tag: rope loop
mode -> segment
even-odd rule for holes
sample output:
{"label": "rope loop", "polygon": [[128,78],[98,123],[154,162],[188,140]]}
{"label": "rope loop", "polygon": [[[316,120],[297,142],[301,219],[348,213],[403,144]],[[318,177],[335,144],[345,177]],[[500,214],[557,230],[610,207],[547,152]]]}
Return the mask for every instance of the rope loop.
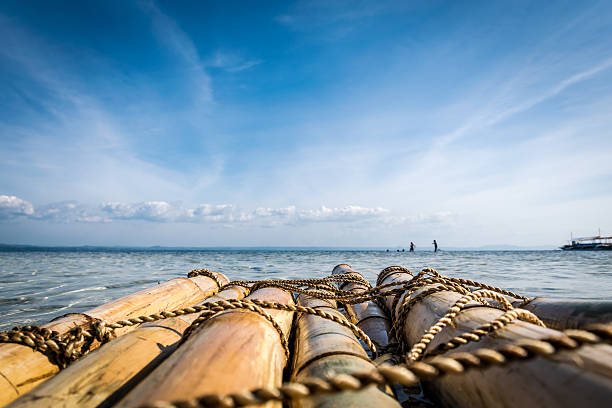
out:
{"label": "rope loop", "polygon": [[198,276],[203,276],[207,277],[211,279],[216,283],[218,291],[219,290],[224,286],[220,280],[216,273],[212,272],[208,269],[194,269],[187,274],[188,278],[192,278]]}
{"label": "rope loop", "polygon": [[413,273],[407,268],[400,266],[390,266],[385,268],[379,273],[379,274],[377,278],[376,285],[376,286],[380,286],[385,279],[390,275],[394,273],[400,272],[408,274],[413,277]]}
{"label": "rope loop", "polygon": [[208,308],[188,327],[181,339],[181,344],[185,342],[195,331],[199,327],[207,321],[222,312],[227,310],[244,309],[257,314],[261,316],[270,323],[279,335],[280,341],[286,357],[288,360],[290,357],[290,352],[287,338],[279,324],[254,300],[246,300],[229,299],[207,304]]}

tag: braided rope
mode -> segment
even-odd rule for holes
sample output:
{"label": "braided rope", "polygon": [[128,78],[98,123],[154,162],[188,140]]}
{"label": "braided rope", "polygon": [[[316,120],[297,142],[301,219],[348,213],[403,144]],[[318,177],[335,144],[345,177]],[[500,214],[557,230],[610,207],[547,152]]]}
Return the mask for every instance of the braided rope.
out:
{"label": "braided rope", "polygon": [[493,286],[479,282],[471,280],[458,278],[446,277],[447,280],[464,285],[476,287],[487,290],[492,291],[515,298],[516,299],[520,299],[524,301],[533,300],[529,298],[522,295]]}
{"label": "braided rope", "polygon": [[[478,296],[474,299],[487,306],[507,310],[512,309],[511,304],[502,295],[510,296],[519,299],[529,299],[521,295],[496,287],[472,280],[445,277],[441,275],[434,268],[425,268],[396,291],[392,303],[390,314],[395,318],[389,334],[405,341],[400,341],[400,349],[403,350],[406,346],[406,339],[403,339],[405,330],[403,329],[407,315],[413,305],[428,296],[441,291],[454,291],[464,295],[471,293],[466,286],[470,286],[487,290],[491,295],[487,297],[497,301],[501,306],[492,305],[486,302],[483,296]],[[378,283],[382,282],[392,273],[397,271],[404,272],[398,267],[390,267],[384,269],[379,276]],[[426,332],[425,343],[417,343],[413,348],[418,346],[424,350],[429,342],[428,338],[438,332],[434,325],[430,329],[436,332]],[[436,287],[430,288],[411,298],[416,291],[427,285],[437,284]],[[398,310],[397,306],[403,294],[404,301]],[[410,353],[414,357],[421,354]]]}
{"label": "braided rope", "polygon": [[377,354],[377,349],[367,334],[355,324],[349,321],[346,317],[330,313],[320,309],[316,308],[307,307],[299,305],[289,305],[280,303],[265,301],[251,300],[264,308],[267,308],[283,310],[308,314],[320,317],[337,323],[349,329],[359,338],[365,343],[375,357]]}
{"label": "braided rope", "polygon": [[216,283],[217,287],[217,292],[219,289],[220,291],[223,286],[222,282],[220,280],[216,274],[208,269],[194,269],[187,274],[188,278],[192,278],[198,276],[203,276],[207,277],[211,279]]}
{"label": "braided rope", "polygon": [[[225,395],[206,395],[190,400],[170,402],[158,402],[147,406],[164,407],[236,407],[275,401],[289,401],[307,396],[351,390],[356,391],[372,384],[381,385],[398,384],[409,386],[423,379],[430,379],[449,374],[458,374],[468,369],[481,369],[494,365],[501,365],[538,356],[547,357],[565,350],[574,350],[586,344],[612,343],[612,325],[594,325],[585,330],[565,330],[564,336],[541,340],[525,339],[493,349],[481,348],[469,353],[441,354],[458,346],[494,333],[517,319],[544,325],[534,314],[513,307],[504,295],[528,302],[528,298],[506,290],[471,280],[445,277],[432,268],[425,268],[410,280],[381,284],[391,273],[402,272],[413,275],[408,269],[398,266],[386,268],[379,276],[376,287],[371,287],[365,278],[354,272],[313,279],[250,281],[234,281],[222,286],[206,268],[190,272],[210,277],[217,283],[219,290],[233,285],[248,288],[274,287],[323,299],[334,299],[346,304],[355,304],[373,300],[380,303],[387,297],[393,296],[393,333],[401,333],[407,315],[412,306],[432,294],[450,290],[463,295],[451,308],[446,315],[436,322],[410,351],[407,364],[392,366],[385,364],[377,365],[373,371],[337,375],[327,378],[308,379],[298,383],[286,383],[279,387],[266,388]],[[376,349],[364,332],[346,318],[315,308],[264,301],[243,299],[220,301],[108,323],[98,320],[93,323],[91,332],[78,327],[63,335],[33,326],[28,326],[0,334],[0,342],[13,342],[26,345],[40,351],[51,350],[59,355],[67,355],[74,359],[87,353],[93,338],[105,343],[113,338],[115,329],[197,312],[202,312],[185,333],[183,341],[209,319],[226,310],[243,309],[259,314],[271,323],[278,333],[286,356],[289,352],[287,339],[281,328],[265,310],[270,309],[311,314],[334,321],[352,330],[376,354]],[[469,332],[457,336],[439,347],[434,356],[425,356],[425,350],[442,328],[452,323],[458,314],[472,300],[504,310],[504,315]],[[366,285],[369,289],[357,294],[330,286],[335,282],[345,283],[350,282]],[[395,350],[398,345],[394,343],[382,351],[387,352]],[[427,285],[435,285],[413,296],[415,292]],[[491,299],[500,305],[491,305],[484,299]],[[406,341],[400,338],[399,347],[405,347]],[[404,300],[398,310],[397,306],[403,294]],[[472,292],[468,287],[479,288]]]}
{"label": "braided rope", "polygon": [[91,345],[94,340],[98,340],[101,344],[105,344],[115,338],[114,332],[106,329],[104,323],[98,319],[93,319],[92,331],[79,326],[75,327],[71,329],[63,335],[58,332],[35,326],[26,326],[16,327],[9,331],[0,333],[0,343],[11,343],[20,344],[29,347],[46,355],[52,363],[56,364],[61,369],[66,367],[89,352]]}
{"label": "braided rope", "polygon": [[354,283],[363,286],[367,289],[371,289],[371,285],[362,275],[357,272],[350,272],[346,275],[353,276],[360,282],[352,282],[346,281],[342,282],[338,285],[341,290],[346,284],[350,283]]}
{"label": "braided rope", "polygon": [[584,330],[567,330],[562,332],[567,336],[567,340],[553,339],[538,340],[524,339],[512,344],[506,344],[496,349],[482,348],[469,353],[465,352],[433,357],[420,361],[397,365],[382,364],[369,371],[334,375],[327,378],[309,378],[299,382],[287,382],[278,387],[267,387],[230,394],[208,394],[189,399],[176,401],[159,401],[143,405],[140,408],[231,408],[263,404],[271,401],[288,402],[307,397],[350,391],[359,391],[371,385],[382,386],[397,384],[407,387],[414,386],[421,380],[430,380],[447,375],[461,374],[468,370],[483,369],[493,366],[502,366],[517,361],[524,361],[537,357],[550,358],[559,353],[570,350],[576,350],[584,345],[605,344],[612,344],[612,325],[594,325]]}
{"label": "braided rope", "polygon": [[390,330],[390,333],[399,339],[403,336],[405,321],[409,312],[413,305],[421,301],[432,294],[444,291],[452,291],[457,292],[463,295],[470,293],[469,291],[460,285],[444,283],[443,281],[438,282],[437,278],[424,279],[426,283],[422,286],[429,284],[437,284],[437,286],[426,289],[413,298],[409,297],[423,287],[419,285],[413,287],[405,293],[404,300],[398,311],[396,305],[400,298],[398,295],[394,300],[392,310],[396,310],[395,317],[393,320],[393,324]]}
{"label": "braided rope", "polygon": [[[505,310],[510,311],[514,308],[507,299],[496,292],[485,290],[468,293],[458,300],[455,303],[443,317],[438,320],[435,324],[431,326],[416,344],[412,348],[408,354],[407,358],[412,361],[418,361],[422,356],[429,343],[434,339],[437,334],[441,332],[444,327],[453,323],[453,321],[469,302],[478,300],[480,298],[489,298],[501,303]],[[500,327],[504,324],[502,319],[497,321],[490,322],[491,328],[495,325]],[[484,331],[481,335],[490,334],[493,330]],[[544,323],[536,318],[539,325],[544,327]]]}
{"label": "braided rope", "polygon": [[[425,268],[409,281],[393,282],[372,288],[364,277],[355,272],[332,275],[322,278],[283,280],[251,281],[233,281],[223,286],[216,274],[207,269],[194,269],[187,276],[206,276],[216,282],[219,291],[231,286],[240,286],[250,291],[258,287],[274,287],[322,299],[332,299],[348,305],[374,301],[383,306],[383,310],[389,312],[383,301],[387,296],[394,296],[397,303],[399,295],[407,289],[413,289],[435,282],[443,283],[453,290],[459,291],[462,284],[491,289],[521,299],[525,298],[500,289],[474,281],[442,277],[434,269]],[[0,333],[0,342],[15,343],[25,345],[48,355],[51,361],[63,368],[89,352],[94,338],[104,343],[115,337],[114,329],[138,325],[197,312],[206,312],[207,317],[212,307],[210,303],[206,305],[194,306],[121,320],[111,323],[95,319],[92,325],[95,333],[91,333],[85,328],[74,328],[63,335],[54,332],[52,335],[43,329],[33,326],[16,327],[11,331]],[[345,283],[349,282],[366,285],[369,289],[357,294],[333,287],[331,283]],[[374,346],[366,335],[357,327],[347,326],[376,354]],[[407,269],[399,266],[395,266],[384,269],[386,275],[396,272],[412,273]],[[399,321],[402,321],[415,300],[402,306]],[[394,324],[392,334],[399,332],[400,325]],[[303,310],[298,311],[304,313],[311,313]],[[395,303],[392,310],[396,310]],[[342,324],[346,322],[336,322]]]}
{"label": "braided rope", "polygon": [[206,304],[211,307],[202,313],[185,331],[181,340],[181,344],[186,341],[195,330],[211,318],[226,310],[245,309],[261,316],[269,322],[278,334],[285,354],[286,359],[290,359],[290,352],[287,338],[279,324],[253,300],[240,300],[232,299],[230,300],[222,300],[217,302]]}
{"label": "braided rope", "polygon": [[[191,306],[183,308],[130,318],[110,323],[95,318],[94,326],[95,330],[94,335],[80,327],[76,327],[64,335],[34,326],[17,327],[10,331],[0,333],[0,343],[14,343],[24,345],[49,355],[51,361],[63,369],[74,361],[88,353],[91,343],[94,338],[104,343],[116,337],[114,331],[119,328],[130,327],[193,313],[202,312],[201,320],[196,319],[197,324],[194,328],[217,313],[224,310],[240,308],[248,309],[263,316],[275,327],[284,343],[283,347],[287,354],[289,349],[286,343],[286,338],[275,321],[260,308],[265,308],[304,313],[315,315],[338,323],[350,329],[376,354],[376,348],[367,335],[359,328],[345,319],[341,319],[337,316],[319,310],[301,306],[255,300],[238,300],[232,299]],[[244,282],[232,282],[222,287],[224,288],[234,285],[248,287]],[[191,329],[185,332],[190,333]]]}
{"label": "braided rope", "polygon": [[437,352],[445,352],[449,350],[472,341],[479,341],[482,337],[493,334],[495,332],[504,327],[509,323],[517,319],[521,320],[544,327],[543,322],[535,315],[527,310],[514,308],[514,309],[506,311],[502,316],[471,331],[472,332],[467,332],[453,338],[446,343],[439,346]]}
{"label": "braided rope", "polygon": [[241,300],[231,299],[206,304],[201,316],[196,319],[186,331],[183,337],[183,342],[198,327],[207,320],[219,313],[226,310],[239,309],[246,309],[256,313],[260,314],[270,322],[278,332],[287,356],[289,358],[289,348],[286,342],[286,337],[283,333],[281,327],[262,309],[269,309],[309,314],[333,321],[349,329],[368,346],[375,356],[377,351],[375,346],[369,337],[357,326],[343,316],[336,315],[317,308],[253,299],[245,299]]}
{"label": "braided rope", "polygon": [[391,266],[384,268],[379,274],[377,278],[376,285],[376,286],[380,286],[382,282],[383,281],[390,275],[397,272],[401,272],[406,273],[412,276],[413,276],[413,273],[407,268],[400,266]]}

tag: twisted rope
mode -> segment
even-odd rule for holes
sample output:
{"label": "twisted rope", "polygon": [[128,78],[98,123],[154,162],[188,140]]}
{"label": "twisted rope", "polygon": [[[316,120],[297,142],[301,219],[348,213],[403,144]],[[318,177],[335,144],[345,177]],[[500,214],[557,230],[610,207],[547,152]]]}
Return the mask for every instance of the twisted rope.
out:
{"label": "twisted rope", "polygon": [[[394,366],[382,364],[370,371],[336,375],[326,378],[307,379],[301,382],[286,383],[279,387],[271,387],[225,395],[211,394],[188,400],[169,402],[158,402],[145,406],[156,407],[237,407],[275,401],[287,402],[308,396],[345,391],[358,391],[372,384],[381,385],[397,384],[411,386],[422,380],[431,380],[445,375],[458,374],[470,369],[482,369],[537,357],[549,357],[564,351],[577,349],[586,344],[612,343],[612,325],[594,325],[584,330],[564,330],[563,336],[541,340],[525,339],[496,348],[481,348],[474,351],[450,354],[446,352],[458,346],[494,333],[518,318],[541,326],[543,324],[535,315],[522,309],[513,308],[505,296],[521,299],[526,302],[528,298],[503,289],[472,280],[444,277],[432,268],[425,268],[410,280],[381,284],[388,275],[399,272],[412,274],[408,269],[396,266],[384,269],[379,276],[376,287],[371,287],[363,277],[353,272],[312,279],[253,281],[234,281],[222,286],[207,269],[193,270],[190,277],[204,275],[216,281],[219,290],[234,285],[250,289],[268,287],[274,287],[323,299],[334,299],[348,305],[371,301],[381,302],[392,295],[393,334],[402,333],[408,312],[416,303],[435,293],[450,290],[463,295],[446,314],[427,330],[418,343],[413,346],[408,355],[408,363]],[[0,342],[12,342],[25,345],[42,352],[51,352],[60,365],[66,365],[88,352],[91,342],[96,339],[103,343],[113,338],[115,329],[197,312],[202,312],[185,333],[183,341],[199,327],[211,318],[224,311],[242,309],[257,313],[269,321],[278,333],[286,356],[289,352],[286,336],[280,327],[266,311],[268,309],[311,314],[331,320],[352,330],[375,354],[377,350],[365,333],[346,318],[315,308],[264,301],[243,299],[239,300],[226,300],[107,323],[96,319],[88,331],[79,326],[64,335],[34,326],[25,326],[0,334]],[[445,327],[453,323],[459,313],[472,301],[476,301],[505,311],[500,317],[469,332],[462,334],[439,346],[433,355],[425,355],[426,349],[436,335]],[[360,284],[369,288],[358,294],[333,287],[334,282]],[[398,337],[399,343],[388,346],[382,351],[394,353],[407,345],[405,339]],[[428,285],[432,286],[413,296],[419,290]],[[486,299],[492,300],[498,304],[489,304]]]}
{"label": "twisted rope", "polygon": [[506,311],[503,315],[494,320],[479,327],[470,332],[467,332],[453,338],[446,343],[439,346],[437,352],[445,352],[449,350],[472,341],[479,341],[482,337],[493,334],[495,332],[504,327],[509,323],[517,319],[523,320],[536,325],[543,326],[542,321],[532,313],[526,310],[514,308],[514,309]]}
{"label": "twisted rope", "polygon": [[278,323],[253,300],[240,300],[233,299],[229,300],[223,300],[207,304],[210,308],[202,313],[185,331],[181,340],[181,344],[185,342],[196,329],[211,318],[226,310],[244,309],[259,315],[269,322],[278,334],[280,339],[281,345],[284,351],[286,359],[289,359],[290,355],[289,344],[288,346],[287,338]]}
{"label": "twisted rope", "polygon": [[93,319],[93,326],[89,329],[78,326],[71,329],[64,334],[44,328],[33,326],[26,326],[16,327],[9,331],[0,333],[0,343],[12,343],[24,345],[42,353],[48,357],[52,363],[56,364],[61,369],[63,369],[89,352],[91,345],[94,340],[98,340],[102,345],[115,338],[114,332],[107,330],[103,322],[98,319]]}
{"label": "twisted rope", "polygon": [[380,286],[383,281],[390,275],[394,273],[400,272],[408,274],[412,276],[413,276],[413,273],[407,268],[400,266],[390,266],[385,268],[379,273],[379,274],[377,278],[376,285],[376,286]]}
{"label": "twisted rope", "polygon": [[[501,303],[505,310],[512,311],[513,307],[507,299],[496,292],[485,290],[468,293],[458,300],[454,304],[445,315],[429,328],[419,341],[414,345],[408,354],[407,358],[411,361],[419,361],[428,345],[445,326],[452,324],[459,313],[469,302],[484,298],[489,298]],[[489,334],[502,327],[509,322],[506,314],[481,328],[476,334],[475,332],[471,338],[468,333],[467,339],[473,340],[477,335],[479,340],[484,335]],[[545,327],[544,323],[534,316],[534,320],[538,325]],[[515,318],[517,318],[522,315],[517,312]]]}
{"label": "twisted rope", "polygon": [[367,335],[357,326],[344,317],[320,309],[297,305],[252,299],[245,299],[241,300],[231,299],[205,304],[206,308],[203,312],[192,324],[186,331],[183,337],[183,342],[202,324],[222,311],[236,309],[246,309],[261,315],[272,324],[278,333],[287,357],[289,357],[289,348],[286,340],[287,338],[280,327],[269,314],[263,310],[268,309],[308,314],[320,317],[337,323],[348,328],[367,345],[375,356],[377,351],[375,346]]}
{"label": "twisted rope", "polygon": [[224,286],[223,285],[217,275],[213,272],[212,272],[208,269],[194,269],[187,274],[188,278],[192,278],[198,276],[203,276],[207,277],[211,279],[216,283],[217,287],[217,291],[222,290],[220,289]]}
{"label": "twisted rope", "polygon": [[288,402],[302,398],[348,391],[359,391],[371,385],[382,386],[397,384],[407,387],[414,386],[421,380],[431,380],[447,375],[456,375],[471,370],[479,370],[494,366],[502,366],[517,361],[525,361],[537,357],[550,358],[561,352],[575,350],[585,345],[608,344],[612,343],[612,325],[594,325],[584,330],[567,330],[563,332],[566,337],[562,339],[552,339],[538,340],[526,339],[502,346],[496,349],[483,348],[470,352],[455,353],[447,356],[436,356],[420,361],[397,365],[382,364],[368,371],[334,375],[327,378],[309,378],[299,382],[289,382],[277,387],[268,387],[229,394],[208,394],[189,399],[174,401],[159,401],[142,405],[141,408],[231,408],[263,404],[271,401]]}

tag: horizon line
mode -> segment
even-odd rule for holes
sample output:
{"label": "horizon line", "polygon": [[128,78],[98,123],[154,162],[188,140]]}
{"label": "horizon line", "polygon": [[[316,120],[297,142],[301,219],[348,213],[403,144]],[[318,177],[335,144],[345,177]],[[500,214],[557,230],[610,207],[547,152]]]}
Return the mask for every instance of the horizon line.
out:
{"label": "horizon line", "polygon": [[[395,252],[410,252],[407,246],[309,246],[282,246],[266,245],[262,246],[246,245],[234,245],[195,246],[181,245],[174,246],[164,245],[91,245],[87,244],[77,245],[47,245],[25,244],[14,244],[0,243],[0,248],[59,249],[80,249],[84,248],[101,249],[136,249],[149,250],[153,249],[176,250],[216,250],[239,249],[255,250],[276,249],[304,249],[313,250],[318,249],[341,250],[375,250]],[[492,245],[468,246],[464,247],[458,246],[451,246],[439,248],[438,251],[482,250],[484,251],[507,250],[525,251],[542,250],[555,250],[560,248],[556,246],[537,245],[529,246],[523,246],[504,244],[490,244]],[[415,252],[433,252],[433,249],[415,249]]]}

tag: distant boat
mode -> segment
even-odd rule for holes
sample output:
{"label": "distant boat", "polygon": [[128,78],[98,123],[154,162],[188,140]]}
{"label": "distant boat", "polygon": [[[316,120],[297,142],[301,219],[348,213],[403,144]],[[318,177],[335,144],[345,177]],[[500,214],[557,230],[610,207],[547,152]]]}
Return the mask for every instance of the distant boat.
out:
{"label": "distant boat", "polygon": [[579,238],[572,238],[569,244],[564,245],[560,247],[563,250],[612,250],[612,236],[605,237],[600,235],[596,236]]}

